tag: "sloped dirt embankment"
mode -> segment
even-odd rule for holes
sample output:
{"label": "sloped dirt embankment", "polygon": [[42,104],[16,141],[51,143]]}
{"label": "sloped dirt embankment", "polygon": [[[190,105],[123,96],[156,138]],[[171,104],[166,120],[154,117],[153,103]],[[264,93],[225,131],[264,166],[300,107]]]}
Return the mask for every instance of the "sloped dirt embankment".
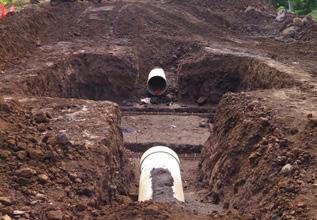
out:
{"label": "sloped dirt embankment", "polygon": [[225,209],[232,208],[237,210],[244,215],[250,215],[257,219],[309,219],[316,214],[314,210],[316,206],[314,196],[316,174],[314,168],[316,164],[314,149],[317,143],[317,122],[310,113],[303,117],[296,115],[292,121],[291,113],[285,110],[285,104],[281,107],[284,111],[277,109],[278,104],[273,104],[273,108],[266,103],[267,99],[248,94],[227,94],[221,101],[217,110],[213,132],[203,149],[201,166],[201,181],[210,187],[209,199],[214,202],[222,204]]}
{"label": "sloped dirt embankment", "polygon": [[17,214],[28,219],[74,219],[76,215],[79,219],[83,219],[88,212],[90,217],[94,211],[105,205],[113,204],[119,201],[123,195],[127,195],[127,187],[132,174],[126,170],[123,148],[122,136],[118,126],[120,119],[119,109],[109,105],[107,109],[111,112],[107,117],[108,126],[104,133],[104,138],[92,147],[88,147],[84,144],[72,144],[66,136],[54,130],[49,124],[52,119],[51,114],[42,112],[32,113],[31,109],[16,101],[0,99],[0,186],[1,203],[0,211],[3,215],[7,214],[11,216]]}

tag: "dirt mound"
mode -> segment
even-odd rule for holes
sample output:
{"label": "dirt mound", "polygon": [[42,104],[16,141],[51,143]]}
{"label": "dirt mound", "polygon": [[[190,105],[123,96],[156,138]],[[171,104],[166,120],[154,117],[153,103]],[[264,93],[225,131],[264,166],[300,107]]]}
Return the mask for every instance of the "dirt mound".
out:
{"label": "dirt mound", "polygon": [[196,5],[204,7],[208,6],[209,7],[214,7],[217,9],[221,9],[234,10],[232,9],[239,10],[243,10],[247,8],[249,6],[257,7],[263,9],[269,9],[273,10],[273,7],[266,2],[267,1],[259,0],[241,0],[232,2],[231,0],[192,0],[194,1],[187,0],[183,1],[179,0],[173,0],[170,2],[175,2],[180,3],[191,6]]}
{"label": "dirt mound", "polygon": [[139,219],[150,220],[155,219],[159,220],[168,219],[181,219],[188,220],[195,219],[199,220],[216,219],[216,220],[237,219],[244,219],[237,214],[232,213],[228,213],[222,216],[216,213],[210,214],[209,216],[201,215],[197,213],[191,213],[184,210],[176,204],[169,205],[160,203],[144,202],[146,203],[131,203],[116,207],[112,209],[106,210],[110,214],[106,217],[102,217],[97,219],[114,219],[112,220],[121,219],[128,219],[135,220]]}
{"label": "dirt mound", "polygon": [[[15,63],[20,58],[24,56],[30,56],[41,44],[56,40],[65,40],[73,38],[73,34],[69,27],[81,11],[83,5],[77,4],[68,5],[66,4],[56,10],[56,8],[46,7],[37,7],[24,9],[23,11],[19,12],[14,16],[7,17],[1,20],[0,25],[1,30],[0,39],[1,43],[0,46],[1,50],[0,67],[4,64]],[[70,6],[74,11],[71,13],[66,13],[70,10]]]}
{"label": "dirt mound", "polygon": [[[255,219],[310,219],[314,214],[314,199],[309,195],[313,190],[315,180],[314,169],[316,165],[316,152],[313,148],[316,144],[316,120],[311,115],[299,114],[297,109],[304,108],[296,105],[296,101],[290,99],[285,103],[273,93],[269,92],[263,99],[249,94],[226,95],[222,100],[218,108],[214,126],[214,133],[207,142],[203,150],[203,159],[201,163],[201,178],[212,190],[211,199],[216,196],[224,207],[238,209],[242,214],[251,213]],[[289,103],[297,106],[291,111],[287,112],[280,109]],[[290,125],[290,118],[296,118]],[[314,112],[315,108],[311,108],[309,111]],[[266,93],[261,92],[259,97]],[[272,100],[274,96],[278,100]]]}
{"label": "dirt mound", "polygon": [[[49,216],[53,215],[62,216],[64,220],[76,216],[80,218],[104,205],[111,204],[121,201],[120,195],[127,194],[127,181],[131,179],[131,175],[124,167],[125,159],[117,123],[119,119],[117,110],[109,104],[103,107],[104,114],[108,114],[107,120],[103,122],[106,129],[102,131],[103,137],[96,140],[96,130],[93,139],[86,137],[86,142],[78,141],[75,121],[68,126],[54,116],[57,112],[59,117],[65,110],[83,108],[82,104],[79,100],[66,104],[65,102],[56,100],[54,111],[45,110],[41,111],[28,107],[31,101],[24,101],[25,105],[10,99],[2,100],[0,104],[1,118],[0,129],[1,138],[0,161],[1,176],[0,203],[0,212],[4,215],[34,219],[57,219]],[[94,112],[98,115],[98,107],[94,107]],[[91,132],[86,125],[86,133]],[[44,100],[43,105],[48,106]],[[76,115],[82,114],[77,111]],[[37,102],[37,106],[42,105]]]}

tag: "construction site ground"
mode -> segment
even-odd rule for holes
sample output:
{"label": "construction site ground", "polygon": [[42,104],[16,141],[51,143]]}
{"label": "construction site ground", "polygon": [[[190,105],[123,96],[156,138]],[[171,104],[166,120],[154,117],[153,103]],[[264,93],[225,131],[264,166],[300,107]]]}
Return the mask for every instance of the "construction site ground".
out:
{"label": "construction site ground", "polygon": [[[65,3],[52,6],[47,2],[36,5],[31,5],[11,16],[0,19],[0,219],[40,220],[97,219],[255,219],[286,220],[296,219],[311,220],[317,218],[317,24],[309,19],[287,13],[282,21],[276,19],[277,11],[264,0],[106,0],[99,3],[82,1]],[[139,163],[142,153],[152,146],[169,146],[178,153],[186,202],[162,203],[137,201],[140,170]],[[147,74],[157,66],[165,70],[169,88],[163,96],[153,97],[146,90]]]}

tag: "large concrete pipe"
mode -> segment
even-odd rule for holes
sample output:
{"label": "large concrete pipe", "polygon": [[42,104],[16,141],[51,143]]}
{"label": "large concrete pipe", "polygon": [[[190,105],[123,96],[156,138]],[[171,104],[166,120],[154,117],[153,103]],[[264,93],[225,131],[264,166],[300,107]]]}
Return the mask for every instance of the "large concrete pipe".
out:
{"label": "large concrete pipe", "polygon": [[149,73],[147,83],[147,89],[151,95],[159,96],[165,93],[168,87],[165,73],[163,69],[161,68],[155,68]]}
{"label": "large concrete pipe", "polygon": [[183,202],[184,202],[184,196],[180,168],[180,161],[177,155],[174,151],[167,147],[161,146],[157,146],[151,148],[144,153],[141,158],[140,165],[141,172],[139,186],[139,190],[138,201],[144,201],[151,200],[157,202],[173,202],[177,200]]}

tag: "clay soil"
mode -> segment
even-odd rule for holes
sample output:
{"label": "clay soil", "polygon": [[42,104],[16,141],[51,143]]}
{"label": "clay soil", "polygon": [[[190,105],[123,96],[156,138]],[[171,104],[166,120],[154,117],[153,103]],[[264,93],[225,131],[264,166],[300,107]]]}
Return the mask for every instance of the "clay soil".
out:
{"label": "clay soil", "polygon": [[[289,14],[280,22],[275,19],[277,12],[263,0],[119,0],[109,0],[96,4],[84,1],[60,4],[54,7],[46,3],[27,7],[14,15],[0,19],[0,219],[40,220],[95,219],[267,219],[273,220],[317,219],[317,24]],[[186,203],[137,202],[139,170],[139,160],[143,152],[154,145],[168,146],[179,153]],[[145,104],[140,100],[150,97],[146,90],[147,75],[153,67],[161,67],[166,71],[169,87],[164,97],[151,97],[152,103]],[[296,32],[286,34],[287,27],[298,27]]]}

